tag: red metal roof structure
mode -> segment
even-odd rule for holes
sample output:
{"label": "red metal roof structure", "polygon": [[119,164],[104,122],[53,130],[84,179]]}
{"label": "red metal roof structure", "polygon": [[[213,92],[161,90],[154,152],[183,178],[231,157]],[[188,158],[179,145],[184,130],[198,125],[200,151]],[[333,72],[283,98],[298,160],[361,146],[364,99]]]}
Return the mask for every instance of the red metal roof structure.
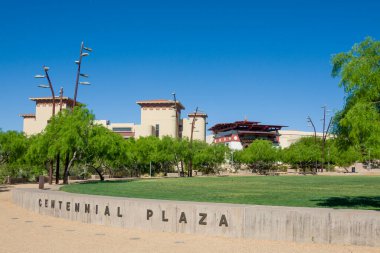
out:
{"label": "red metal roof structure", "polygon": [[278,139],[279,135],[278,131],[282,128],[287,126],[277,125],[272,125],[260,124],[260,122],[250,121],[238,121],[231,123],[220,123],[213,126],[209,130],[213,132],[215,136],[214,141],[216,143],[224,143],[234,141],[240,141],[243,147],[246,147],[255,140],[260,139],[268,140],[273,142],[274,144],[278,144]]}

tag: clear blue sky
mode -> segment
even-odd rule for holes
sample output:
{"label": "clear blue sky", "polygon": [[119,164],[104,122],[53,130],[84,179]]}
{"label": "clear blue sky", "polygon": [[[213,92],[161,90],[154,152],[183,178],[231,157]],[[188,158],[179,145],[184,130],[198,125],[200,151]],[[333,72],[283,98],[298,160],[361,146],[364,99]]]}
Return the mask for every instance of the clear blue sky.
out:
{"label": "clear blue sky", "polygon": [[3,1],[0,5],[0,129],[22,130],[22,119],[17,114],[34,112],[34,103],[27,97],[50,96],[50,91],[35,87],[40,83],[32,77],[36,74],[42,74],[42,65],[50,66],[50,74],[57,93],[60,86],[64,87],[66,95],[73,96],[76,67],[74,63],[78,56],[80,43],[83,39],[95,51],[83,62],[83,72],[89,74],[92,86],[80,87],[78,100],[87,104],[99,119],[108,119],[114,122],[139,122],[139,107],[134,103],[138,100],[163,98],[170,100],[172,91],[176,91],[178,99],[185,105],[187,113],[199,107],[209,114],[209,127],[216,123],[247,119],[267,123],[288,125],[290,129],[307,130],[306,116],[311,115],[320,130],[321,106],[326,105],[336,110],[343,106],[343,91],[337,86],[339,80],[331,78],[330,58],[335,53],[349,50],[353,44],[369,36],[380,39],[380,1],[195,1],[101,1]]}

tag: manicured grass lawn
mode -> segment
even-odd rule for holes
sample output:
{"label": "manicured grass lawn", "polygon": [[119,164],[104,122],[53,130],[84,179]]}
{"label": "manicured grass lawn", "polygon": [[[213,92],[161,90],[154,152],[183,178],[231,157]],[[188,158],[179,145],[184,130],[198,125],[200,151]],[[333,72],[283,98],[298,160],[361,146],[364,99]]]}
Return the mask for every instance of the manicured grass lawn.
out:
{"label": "manicured grass lawn", "polygon": [[228,203],[286,206],[315,207],[350,208],[380,210],[380,176],[271,176],[231,177],[204,177],[157,179],[148,179],[121,181],[94,182],[64,186],[61,190],[74,193],[140,198],[173,200]]}

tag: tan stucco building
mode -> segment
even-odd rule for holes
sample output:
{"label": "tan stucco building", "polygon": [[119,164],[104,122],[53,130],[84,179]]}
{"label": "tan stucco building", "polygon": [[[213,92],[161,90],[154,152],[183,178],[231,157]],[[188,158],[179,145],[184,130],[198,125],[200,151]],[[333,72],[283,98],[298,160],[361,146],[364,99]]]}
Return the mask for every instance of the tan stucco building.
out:
{"label": "tan stucco building", "polygon": [[182,112],[185,108],[179,101],[161,99],[156,100],[145,100],[136,102],[140,107],[140,115],[141,119],[140,124],[128,123],[112,123],[106,120],[98,120],[97,122],[120,134],[125,138],[135,137],[135,138],[151,136],[161,137],[168,136],[175,138],[191,138],[191,134],[193,122],[194,122],[193,139],[194,140],[206,141],[206,127],[208,115],[202,112],[190,113],[187,118],[181,118]]}
{"label": "tan stucco building", "polygon": [[[140,124],[130,123],[112,123],[108,120],[96,120],[96,123],[102,125],[126,138],[135,137],[135,138],[151,136],[155,136],[159,137],[168,136],[175,138],[191,138],[192,125],[194,121],[193,139],[196,140],[206,141],[206,134],[207,114],[199,112],[195,113],[190,113],[187,118],[181,119],[181,112],[186,108],[178,101],[160,99],[157,100],[146,100],[136,102],[140,107],[140,111],[141,119]],[[20,116],[24,118],[23,127],[24,133],[29,136],[43,131],[52,115],[52,110],[53,102],[51,97],[44,97],[40,98],[31,98],[29,99],[36,102],[35,114],[21,114]],[[62,100],[62,109],[68,108],[71,109],[73,105],[73,100],[65,96]],[[60,100],[57,96],[55,104],[57,114],[60,107]]]}
{"label": "tan stucco building", "polygon": [[[28,136],[32,135],[37,134],[43,131],[47,125],[52,115],[53,105],[53,101],[52,97],[41,97],[39,98],[28,98],[32,101],[35,101],[36,105],[35,109],[35,113],[25,114],[20,114],[21,117],[23,117],[23,132]],[[62,109],[71,109],[73,105],[73,99],[66,97],[62,97]],[[60,98],[56,96],[55,103],[55,113],[58,113],[60,109]]]}
{"label": "tan stucco building", "polygon": [[206,131],[207,119],[208,115],[204,113],[199,112],[195,113],[196,112],[188,114],[188,118],[184,118],[182,121],[182,127],[183,131],[182,136],[186,137],[190,139],[191,137],[191,129],[194,121],[194,125],[193,138],[195,140],[199,140],[206,141]]}

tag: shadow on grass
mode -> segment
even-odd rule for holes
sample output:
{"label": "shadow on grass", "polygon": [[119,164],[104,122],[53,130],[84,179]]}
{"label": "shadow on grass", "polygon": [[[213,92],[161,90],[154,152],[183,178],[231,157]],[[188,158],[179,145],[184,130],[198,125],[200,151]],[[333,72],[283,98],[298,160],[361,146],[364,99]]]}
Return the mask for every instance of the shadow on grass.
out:
{"label": "shadow on grass", "polygon": [[372,197],[359,196],[355,197],[332,197],[325,199],[320,199],[312,200],[318,202],[317,205],[322,207],[341,208],[351,208],[360,209],[375,210],[380,211],[380,197]]}
{"label": "shadow on grass", "polygon": [[99,181],[101,180],[95,181],[88,181],[80,182],[76,182],[76,184],[107,184],[120,183],[124,183],[131,182],[139,180],[140,179],[129,179],[127,180],[111,180]]}

